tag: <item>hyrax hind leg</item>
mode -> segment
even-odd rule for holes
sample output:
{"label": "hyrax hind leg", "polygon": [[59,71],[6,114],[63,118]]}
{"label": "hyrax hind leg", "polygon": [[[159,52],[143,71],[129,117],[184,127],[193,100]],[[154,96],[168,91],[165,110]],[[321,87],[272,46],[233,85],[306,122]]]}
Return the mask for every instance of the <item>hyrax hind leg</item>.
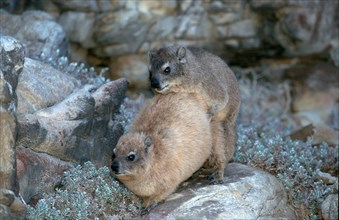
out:
{"label": "hyrax hind leg", "polygon": [[223,123],[225,134],[225,143],[226,161],[226,165],[232,160],[235,150],[237,137],[236,130],[236,122],[238,115],[240,107],[240,100],[236,99],[234,99],[233,105],[231,105],[227,112],[227,116],[224,122]]}
{"label": "hyrax hind leg", "polygon": [[236,142],[236,124],[228,121],[225,121],[225,125],[224,123],[225,129],[224,127],[225,133],[225,144],[226,166],[232,159],[234,154]]}
{"label": "hyrax hind leg", "polygon": [[211,155],[206,163],[206,166],[214,168],[213,169],[213,173],[211,177],[210,176],[211,182],[211,184],[216,184],[223,183],[224,179],[224,171],[226,163],[225,141],[224,130],[223,124],[219,121],[212,118],[211,124],[212,142],[212,150]]}

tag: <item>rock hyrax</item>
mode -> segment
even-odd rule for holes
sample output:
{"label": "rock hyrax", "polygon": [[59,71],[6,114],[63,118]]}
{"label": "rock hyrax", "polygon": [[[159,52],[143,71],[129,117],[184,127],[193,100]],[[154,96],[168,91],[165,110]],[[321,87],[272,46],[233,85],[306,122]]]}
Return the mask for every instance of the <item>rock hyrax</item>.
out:
{"label": "rock hyrax", "polygon": [[178,185],[187,179],[202,166],[209,157],[211,153],[212,144],[210,116],[207,113],[207,108],[202,105],[203,102],[193,95],[189,94],[178,94],[173,93],[162,96],[154,97],[138,114],[128,132],[120,138],[114,150],[112,169],[115,176],[133,192],[143,199],[143,207],[153,207],[154,204],[163,200],[169,195],[174,192]]}
{"label": "rock hyrax", "polygon": [[190,93],[198,95],[202,99],[203,99],[208,107],[208,111],[212,116],[212,135],[213,147],[211,157],[206,164],[215,170],[212,176],[212,183],[219,183],[223,182],[224,169],[228,162],[232,159],[235,148],[236,136],[236,121],[240,106],[240,98],[238,84],[235,76],[231,69],[218,57],[201,49],[179,46],[168,46],[149,53],[150,61],[150,65],[149,69],[150,73],[149,77],[151,85],[156,94],[181,93]]}

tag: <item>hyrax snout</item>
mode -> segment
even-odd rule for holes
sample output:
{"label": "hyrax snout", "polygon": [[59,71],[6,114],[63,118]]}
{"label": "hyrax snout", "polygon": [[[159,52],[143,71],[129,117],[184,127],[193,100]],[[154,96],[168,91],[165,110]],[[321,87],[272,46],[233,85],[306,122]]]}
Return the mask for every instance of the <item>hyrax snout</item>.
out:
{"label": "hyrax snout", "polygon": [[235,147],[236,137],[236,121],[240,106],[240,97],[238,85],[235,75],[229,67],[218,57],[201,49],[197,48],[178,46],[168,46],[149,53],[150,62],[149,71],[149,78],[151,86],[155,93],[161,96],[169,93],[194,94],[201,98],[207,106],[207,112],[212,116],[211,121],[211,125],[213,140],[213,151],[211,157],[205,165],[209,167],[213,167],[215,171],[212,177],[212,183],[219,183],[223,182],[223,177],[224,169],[228,162],[232,159]]}
{"label": "hyrax snout", "polygon": [[212,149],[211,126],[210,117],[207,113],[207,108],[203,101],[197,96],[189,94],[182,94],[170,93],[163,96],[156,96],[139,112],[128,132],[120,138],[114,150],[114,158],[112,164],[112,169],[116,177],[132,191],[143,199],[143,207],[151,207],[155,204],[163,200],[169,195],[174,192],[178,185],[187,179],[195,172],[200,169],[210,156]]}

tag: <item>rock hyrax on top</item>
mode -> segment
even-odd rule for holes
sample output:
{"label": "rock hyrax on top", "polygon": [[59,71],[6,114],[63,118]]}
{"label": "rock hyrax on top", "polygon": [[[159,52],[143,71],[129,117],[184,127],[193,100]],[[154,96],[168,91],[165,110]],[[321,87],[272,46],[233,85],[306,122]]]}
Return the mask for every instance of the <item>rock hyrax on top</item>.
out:
{"label": "rock hyrax on top", "polygon": [[189,94],[178,94],[173,93],[162,96],[154,97],[138,114],[128,132],[120,138],[114,150],[113,162],[111,167],[116,177],[132,191],[143,199],[143,206],[148,210],[174,192],[178,185],[187,179],[202,166],[210,156],[212,148],[211,128],[210,117],[207,112],[207,108],[203,106],[203,102],[193,95]]}
{"label": "rock hyrax on top", "polygon": [[212,118],[212,129],[213,149],[212,156],[206,164],[206,166],[214,168],[214,173],[212,176],[212,183],[223,183],[224,168],[232,158],[235,149],[236,139],[236,121],[240,106],[240,97],[238,85],[236,78],[232,70],[217,56],[198,48],[185,47],[181,46],[168,46],[149,53],[150,62],[149,73],[149,78],[152,89],[156,94],[181,93],[197,94],[205,103],[208,107],[208,111]]}

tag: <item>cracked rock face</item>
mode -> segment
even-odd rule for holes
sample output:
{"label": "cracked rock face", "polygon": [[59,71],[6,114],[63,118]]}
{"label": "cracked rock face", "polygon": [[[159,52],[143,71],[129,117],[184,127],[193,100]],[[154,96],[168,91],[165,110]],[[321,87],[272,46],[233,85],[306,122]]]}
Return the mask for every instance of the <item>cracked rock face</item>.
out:
{"label": "cracked rock face", "polygon": [[20,15],[13,15],[9,13],[4,10],[0,9],[0,29],[3,34],[9,35],[14,37],[22,42],[25,48],[26,56],[33,58],[37,58],[43,53],[48,57],[54,54],[57,49],[61,55],[68,55],[68,44],[65,33],[60,25],[54,21],[52,17],[48,14],[44,12],[40,11],[27,11]]}
{"label": "cracked rock face", "polygon": [[15,140],[17,132],[16,116],[17,98],[15,91],[18,81],[18,77],[22,70],[24,62],[24,52],[22,44],[12,37],[0,35],[0,40],[0,125],[0,178],[0,188],[4,188],[12,190],[16,193],[18,192],[18,188],[16,180],[15,151]]}
{"label": "cracked rock face", "polygon": [[259,170],[241,164],[231,163],[225,171],[225,183],[221,185],[209,185],[205,175],[200,175],[192,178],[180,186],[176,193],[172,194],[165,202],[159,205],[150,212],[144,219],[238,219],[278,218],[297,219],[293,210],[287,203],[287,196],[283,186],[274,176]]}

